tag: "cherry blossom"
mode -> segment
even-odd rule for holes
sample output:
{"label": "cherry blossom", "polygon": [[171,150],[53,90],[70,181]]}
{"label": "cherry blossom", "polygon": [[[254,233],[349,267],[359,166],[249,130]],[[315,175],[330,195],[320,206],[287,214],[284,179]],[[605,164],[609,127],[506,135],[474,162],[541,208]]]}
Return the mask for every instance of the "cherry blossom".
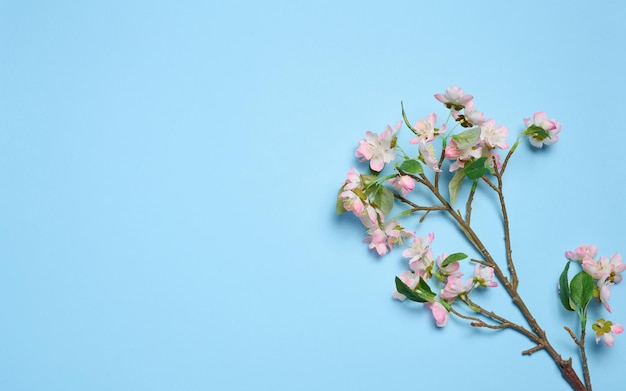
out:
{"label": "cherry blossom", "polygon": [[445,125],[440,129],[435,128],[437,117],[435,113],[432,113],[428,115],[427,119],[421,119],[416,122],[413,127],[416,132],[416,136],[408,142],[411,144],[417,144],[423,141],[428,142],[434,140],[435,136],[441,133],[445,132]]}
{"label": "cherry blossom", "polygon": [[497,287],[498,283],[494,279],[494,269],[490,267],[482,267],[478,264],[476,264],[474,269],[474,273],[473,282],[475,287]]}
{"label": "cherry blossom", "polygon": [[472,147],[463,149],[459,148],[455,140],[450,138],[450,143],[446,146],[445,151],[445,157],[448,159],[456,159],[456,161],[451,164],[449,171],[451,172],[455,171],[460,168],[464,167],[465,163],[470,160],[480,158],[482,155],[482,148],[476,145]]}
{"label": "cherry blossom", "polygon": [[396,135],[402,124],[401,120],[392,127],[388,125],[383,133],[379,135],[370,131],[366,132],[365,139],[360,140],[360,144],[355,153],[356,157],[361,158],[361,161],[369,160],[371,169],[378,172],[382,171],[385,164],[393,161],[396,157],[396,152],[394,149]]}
{"label": "cherry blossom", "polygon": [[[561,131],[561,124],[555,120],[549,120],[545,112],[535,112],[532,118],[525,118],[524,122],[528,129],[526,131],[529,136],[529,142],[534,146],[538,148],[542,148],[544,144],[553,144],[558,141],[558,137]],[[533,132],[533,126],[536,127],[541,128],[547,132],[547,135],[540,133]]]}
{"label": "cherry blossom", "polygon": [[472,95],[465,94],[460,87],[456,86],[451,87],[447,88],[444,94],[435,94],[434,96],[437,100],[441,102],[449,109],[453,109],[459,111],[463,109],[467,103],[473,99]]}
{"label": "cherry blossom", "polygon": [[415,186],[415,182],[410,176],[406,175],[399,175],[394,178],[389,180],[388,181],[395,190],[400,190],[403,196],[407,196],[407,194],[413,190]]}
{"label": "cherry blossom", "polygon": [[428,302],[424,305],[430,309],[431,309],[434,318],[438,327],[442,327],[446,326],[450,317],[448,310],[439,302],[435,301],[436,302]]}
{"label": "cherry blossom", "polygon": [[569,260],[576,261],[582,261],[585,259],[591,259],[597,254],[598,248],[594,245],[580,245],[575,250],[571,251],[566,251],[565,255]]}
{"label": "cherry blossom", "polygon": [[441,290],[440,295],[443,299],[449,300],[453,300],[458,296],[469,291],[471,288],[471,280],[468,280],[466,284],[459,276],[455,275],[449,275],[445,287]]}
{"label": "cherry blossom", "polygon": [[434,149],[433,145],[430,143],[426,143],[422,141],[418,146],[420,154],[421,159],[425,164],[436,172],[441,172],[441,169],[439,168],[438,163],[435,156]]}
{"label": "cherry blossom", "polygon": [[602,256],[597,260],[589,258],[583,259],[582,264],[583,270],[590,274],[595,279],[600,279],[605,278],[614,283],[619,283],[622,279],[621,273],[626,269],[626,264],[623,264],[621,254],[617,253],[608,259],[606,256]]}
{"label": "cherry blossom", "polygon": [[489,119],[480,126],[481,130],[480,141],[489,148],[497,148],[504,149],[508,148],[508,144],[506,138],[508,135],[508,130],[505,126],[501,125],[496,126],[495,120]]}

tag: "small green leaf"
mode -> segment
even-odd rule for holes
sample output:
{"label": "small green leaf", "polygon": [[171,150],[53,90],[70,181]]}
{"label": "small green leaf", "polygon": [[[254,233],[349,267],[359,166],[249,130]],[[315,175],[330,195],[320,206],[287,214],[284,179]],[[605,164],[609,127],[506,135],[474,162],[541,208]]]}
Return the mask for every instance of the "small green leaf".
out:
{"label": "small green leaf", "polygon": [[464,168],[460,168],[455,171],[454,177],[450,181],[448,185],[450,196],[450,205],[454,205],[458,197],[459,190],[460,190],[463,180],[465,177]]}
{"label": "small green leaf", "polygon": [[456,143],[459,149],[467,149],[473,147],[479,139],[481,132],[481,128],[475,127],[477,128],[472,128],[458,134],[452,136]]}
{"label": "small green leaf", "polygon": [[385,216],[389,214],[393,208],[394,200],[394,195],[392,191],[387,187],[379,184],[374,194],[373,201],[378,208]]}
{"label": "small green leaf", "polygon": [[464,168],[465,173],[467,177],[474,180],[480,178],[484,175],[486,170],[485,168],[487,157],[484,156],[474,161]]}
{"label": "small green leaf", "polygon": [[420,162],[416,160],[410,159],[404,161],[403,162],[400,166],[400,169],[405,172],[413,174],[419,174],[423,173],[423,168]]}
{"label": "small green leaf", "polygon": [[585,309],[592,297],[595,284],[594,284],[593,279],[587,272],[582,271],[575,275],[570,284],[570,296],[573,302],[581,309]]}
{"label": "small green leaf", "polygon": [[562,304],[565,309],[570,311],[574,311],[574,308],[571,307],[570,300],[570,294],[568,277],[568,273],[570,262],[568,261],[563,271],[560,276],[559,281],[559,293],[560,299]]}
{"label": "small green leaf", "polygon": [[417,134],[417,130],[413,128],[408,119],[406,115],[405,110],[403,104],[403,103],[401,100],[402,116],[404,121],[408,128],[415,134]]}
{"label": "small green leaf", "polygon": [[397,277],[395,279],[396,289],[399,293],[404,295],[409,300],[422,303],[428,301],[416,293]]}
{"label": "small green leaf", "polygon": [[343,186],[342,186],[339,191],[337,195],[336,206],[336,213],[338,214],[342,214],[347,212],[347,211],[344,206],[344,201],[342,197],[340,196],[344,191]]}
{"label": "small green leaf", "polygon": [[442,267],[448,266],[450,264],[464,259],[468,257],[469,256],[465,254],[460,252],[458,253],[454,253],[447,256],[442,263],[441,266]]}

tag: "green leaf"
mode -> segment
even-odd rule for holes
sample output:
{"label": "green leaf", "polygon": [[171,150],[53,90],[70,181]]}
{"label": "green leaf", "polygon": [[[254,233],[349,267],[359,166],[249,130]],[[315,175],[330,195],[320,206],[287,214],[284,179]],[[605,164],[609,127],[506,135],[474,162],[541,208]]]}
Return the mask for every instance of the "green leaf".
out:
{"label": "green leaf", "polygon": [[413,174],[419,174],[423,173],[423,168],[420,162],[416,160],[410,159],[403,161],[401,165],[400,164],[400,169],[405,172]]}
{"label": "green leaf", "polygon": [[382,185],[378,185],[378,187],[374,193],[373,202],[380,210],[385,216],[389,214],[393,208],[394,200],[394,195],[392,191],[387,187]]}
{"label": "green leaf", "polygon": [[465,173],[467,177],[474,180],[480,178],[484,175],[486,170],[485,168],[487,157],[482,157],[474,161],[464,168]]}
{"label": "green leaf", "polygon": [[562,304],[565,309],[570,311],[574,311],[574,308],[571,307],[570,300],[570,294],[568,277],[568,273],[570,262],[568,261],[563,271],[560,276],[559,281],[559,293],[560,299]]}
{"label": "green leaf", "polygon": [[448,185],[450,196],[450,205],[454,205],[458,197],[459,190],[460,190],[463,180],[465,177],[464,168],[460,168],[455,171],[454,177],[450,181]]}
{"label": "green leaf", "polygon": [[347,212],[347,211],[344,206],[344,202],[343,197],[342,199],[340,195],[344,192],[343,186],[342,186],[339,191],[337,195],[336,206],[336,213],[338,214],[342,214]]}
{"label": "green leaf", "polygon": [[428,301],[420,296],[410,288],[403,282],[399,279],[401,278],[396,277],[395,279],[396,289],[399,293],[404,295],[409,300],[422,303]]}
{"label": "green leaf", "polygon": [[585,309],[592,297],[595,284],[594,284],[593,279],[587,272],[582,271],[575,275],[570,284],[570,296],[573,302],[581,309]]}
{"label": "green leaf", "polygon": [[465,254],[460,252],[459,253],[455,253],[451,254],[445,258],[441,265],[441,267],[443,267],[447,266],[452,263],[462,260],[468,257],[469,256]]}
{"label": "green leaf", "polygon": [[407,117],[404,108],[402,100],[401,102],[402,112],[402,116],[405,123],[410,130],[415,134],[417,134],[417,130],[413,128],[409,121]]}
{"label": "green leaf", "polygon": [[481,133],[481,129],[477,127],[476,128],[472,128],[458,134],[452,136],[456,143],[459,149],[466,149],[470,148],[475,145],[479,138]]}

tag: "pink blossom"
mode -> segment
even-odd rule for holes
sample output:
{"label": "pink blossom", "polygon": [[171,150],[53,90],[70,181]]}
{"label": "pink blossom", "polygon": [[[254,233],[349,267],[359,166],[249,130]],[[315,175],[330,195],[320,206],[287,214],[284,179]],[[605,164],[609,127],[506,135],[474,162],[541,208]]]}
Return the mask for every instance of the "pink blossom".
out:
{"label": "pink blossom", "polygon": [[596,334],[595,339],[597,344],[601,338],[607,346],[612,347],[614,343],[615,335],[620,334],[624,331],[624,327],[620,324],[611,322],[602,318],[595,321],[592,327]]}
{"label": "pink blossom", "polygon": [[465,94],[460,87],[456,86],[451,87],[447,88],[444,94],[436,94],[434,95],[437,100],[441,102],[449,109],[453,109],[458,111],[464,108],[467,103],[473,99],[472,95]]}
{"label": "pink blossom", "polygon": [[482,149],[480,146],[476,145],[472,147],[464,149],[459,148],[455,140],[451,137],[450,142],[445,149],[445,157],[448,159],[456,159],[456,161],[450,165],[450,170],[451,172],[463,167],[464,167],[465,163],[473,158],[476,159],[480,158],[482,155]]}
{"label": "pink blossom", "polygon": [[608,312],[612,312],[608,301],[611,295],[610,286],[613,285],[611,282],[606,280],[606,278],[603,278],[597,281],[597,287],[599,291],[599,296],[598,298]]}
{"label": "pink blossom", "polygon": [[341,193],[340,196],[343,201],[343,206],[345,210],[349,211],[358,216],[362,214],[365,208],[365,205],[363,201],[354,191],[349,190]]}
{"label": "pink blossom", "polygon": [[380,229],[381,228],[377,228],[369,232],[370,236],[366,237],[365,242],[369,243],[369,248],[374,250],[380,255],[385,255],[389,250],[387,242],[387,236],[384,230]]}
{"label": "pink blossom", "polygon": [[449,319],[450,318],[448,310],[439,302],[436,301],[431,303],[432,302],[425,303],[426,306],[431,309],[433,315],[435,319],[437,327],[442,327],[446,326]]}
{"label": "pink blossom", "polygon": [[614,283],[619,283],[622,279],[621,273],[626,269],[626,264],[623,264],[621,254],[617,253],[609,258],[602,256],[597,260],[589,258],[583,259],[582,264],[583,270],[590,274],[593,278],[598,280],[604,278],[605,278]]}
{"label": "pink blossom", "polygon": [[412,246],[404,250],[402,254],[404,258],[409,258],[409,264],[418,260],[424,256],[427,252],[431,243],[434,239],[434,233],[432,232],[425,237],[415,237]]}
{"label": "pink blossom", "polygon": [[577,247],[574,251],[566,251],[565,255],[569,260],[576,261],[582,261],[585,259],[591,259],[597,254],[598,248],[594,245],[582,245]]}
{"label": "pink blossom", "polygon": [[394,178],[389,180],[388,180],[393,188],[400,191],[405,196],[414,189],[415,185],[415,181],[411,177],[407,175],[399,175]]}
{"label": "pink blossom", "polygon": [[434,149],[433,145],[431,143],[427,144],[423,141],[418,144],[421,159],[425,164],[436,172],[441,172],[441,169],[439,168],[437,159],[435,158]]}
{"label": "pink blossom", "polygon": [[409,266],[411,270],[412,270],[426,281],[427,281],[432,277],[433,273],[433,268],[435,264],[435,261],[432,254],[432,251],[429,247],[425,252],[420,258],[409,261]]}
{"label": "pink blossom", "polygon": [[450,300],[454,299],[461,294],[468,292],[471,288],[471,280],[466,283],[459,277],[455,275],[449,275],[445,287],[441,290],[440,295],[443,299]]}
{"label": "pink blossom", "polygon": [[[398,277],[401,281],[411,289],[415,288],[419,282],[419,276],[410,271],[403,271]],[[397,300],[404,301],[407,297],[396,290],[393,294],[392,297]]]}
{"label": "pink blossom", "polygon": [[404,240],[415,236],[414,232],[406,229],[400,225],[397,221],[393,220],[385,224],[384,230],[388,237],[387,244],[390,250],[395,244],[402,245]]}
{"label": "pink blossom", "polygon": [[460,271],[459,273],[460,266],[459,262],[453,262],[449,264],[444,267],[441,265],[447,256],[444,252],[443,256],[437,257],[437,265],[442,276],[451,276],[453,275],[459,277],[463,275]]}
{"label": "pink blossom", "polygon": [[508,129],[502,125],[496,126],[494,119],[489,119],[480,126],[481,130],[480,141],[489,148],[498,148],[503,149],[508,148],[508,143],[506,142],[506,138],[508,135]]}
{"label": "pink blossom", "polygon": [[539,134],[529,133],[529,140],[532,145],[538,148],[542,148],[544,144],[553,144],[558,141],[558,137],[561,131],[561,124],[557,121],[553,119],[549,120],[545,112],[535,112],[532,118],[525,118],[524,122],[528,129],[534,126],[544,129],[548,134],[548,136]]}
{"label": "pink blossom", "polygon": [[482,267],[478,264],[476,264],[474,270],[474,276],[473,280],[474,286],[489,287],[497,287],[498,283],[494,279],[494,269],[490,267]]}
{"label": "pink blossom", "polygon": [[393,161],[396,157],[396,151],[393,149],[394,147],[396,135],[402,124],[400,120],[391,128],[388,124],[385,130],[381,135],[368,131],[366,134],[365,139],[360,140],[360,144],[355,153],[356,157],[361,158],[361,161],[369,160],[371,169],[378,172],[382,171],[385,164]]}
{"label": "pink blossom", "polygon": [[437,117],[435,113],[431,113],[426,119],[421,119],[416,122],[413,127],[416,132],[416,137],[409,141],[410,144],[416,144],[422,142],[422,141],[427,142],[434,140],[435,136],[440,133],[445,132],[445,125],[440,129],[435,128]]}
{"label": "pink blossom", "polygon": [[474,101],[470,100],[466,105],[463,114],[458,111],[452,111],[451,113],[454,119],[458,122],[464,127],[481,126],[486,121],[485,117],[483,113],[479,111],[474,109]]}

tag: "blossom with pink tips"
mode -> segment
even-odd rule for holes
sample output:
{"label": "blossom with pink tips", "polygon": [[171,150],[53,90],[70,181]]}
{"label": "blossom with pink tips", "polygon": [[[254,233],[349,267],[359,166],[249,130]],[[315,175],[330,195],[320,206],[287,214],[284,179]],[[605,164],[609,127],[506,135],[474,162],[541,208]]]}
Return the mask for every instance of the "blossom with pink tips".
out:
{"label": "blossom with pink tips", "polygon": [[370,232],[368,237],[363,241],[369,244],[369,248],[374,250],[381,256],[386,254],[390,249],[387,243],[388,237],[384,230],[380,228],[376,228]]}
{"label": "blossom with pink tips", "polygon": [[458,122],[464,127],[482,126],[486,120],[484,114],[474,108],[474,101],[470,100],[466,105],[462,115],[459,111],[452,111],[452,115],[454,119]]}
{"label": "blossom with pink tips", "polygon": [[496,126],[494,119],[489,119],[480,126],[481,130],[480,139],[482,143],[491,149],[496,148],[504,149],[508,148],[508,144],[506,138],[508,135],[508,130],[505,126],[501,125]]}
{"label": "blossom with pink tips", "polygon": [[565,255],[567,259],[574,261],[582,261],[586,259],[591,259],[597,254],[598,248],[594,245],[580,245],[575,250],[571,251],[566,251]]}
{"label": "blossom with pink tips", "polygon": [[601,278],[603,279],[598,280],[597,284],[598,292],[598,298],[608,312],[612,312],[611,308],[608,302],[611,294],[610,288],[613,284],[605,278]]}
{"label": "blossom with pink tips", "polygon": [[452,172],[464,167],[465,163],[473,158],[476,159],[480,158],[482,155],[482,147],[476,145],[469,148],[463,149],[459,148],[455,140],[451,138],[449,143],[445,149],[445,157],[448,159],[456,159],[456,161],[451,164],[449,171]]}
{"label": "blossom with pink tips", "polygon": [[418,146],[421,160],[429,167],[436,172],[441,172],[441,169],[439,167],[438,162],[435,156],[434,149],[433,145],[430,143],[426,144],[423,140]]}
{"label": "blossom with pink tips", "polygon": [[435,128],[437,117],[435,113],[432,113],[428,115],[427,119],[421,119],[416,122],[413,127],[416,133],[416,137],[415,137],[408,142],[411,144],[417,144],[423,141],[428,142],[434,140],[435,136],[440,133],[445,132],[445,125],[440,129]]}
{"label": "blossom with pink tips", "polygon": [[434,318],[438,327],[442,327],[446,326],[450,317],[448,310],[439,302],[435,301],[436,302],[428,302],[424,305],[430,309],[431,309]]}
{"label": "blossom with pink tips", "polygon": [[624,331],[624,327],[621,325],[601,318],[596,321],[592,326],[593,331],[596,333],[595,340],[597,344],[601,338],[607,346],[612,347],[614,344],[615,335],[620,334]]}
{"label": "blossom with pink tips", "polygon": [[409,264],[422,258],[428,251],[430,245],[434,239],[434,233],[432,232],[425,237],[415,237],[412,245],[403,251],[402,256],[409,259]]}
{"label": "blossom with pink tips", "polygon": [[402,124],[401,120],[391,127],[388,124],[385,130],[381,135],[368,131],[366,134],[365,139],[360,140],[360,144],[355,153],[356,157],[361,158],[361,161],[369,160],[371,169],[378,172],[382,171],[385,164],[395,160],[396,156],[396,152],[394,148],[395,144],[396,135]]}
{"label": "blossom with pink tips", "polygon": [[453,109],[459,111],[463,109],[467,103],[473,99],[473,95],[465,94],[461,88],[457,86],[452,86],[447,88],[444,94],[435,94],[434,96],[437,100],[441,102],[449,109]]}
{"label": "blossom with pink tips", "polygon": [[459,276],[455,275],[449,275],[445,287],[441,290],[440,295],[443,299],[452,300],[464,293],[467,293],[471,288],[472,280],[468,280],[466,284]]}
{"label": "blossom with pink tips", "polygon": [[[539,112],[535,112],[532,118],[525,118],[524,122],[527,128],[525,133],[529,135],[529,141],[535,148],[542,148],[545,143],[547,145],[556,143],[558,141],[558,137],[561,131],[561,124],[557,121],[553,119],[548,119],[547,114],[541,111]],[[532,128],[541,128],[546,132],[534,132]]]}
{"label": "blossom with pink tips", "polygon": [[384,230],[388,238],[387,244],[390,249],[397,244],[402,245],[405,240],[409,238],[415,237],[415,232],[414,232],[403,227],[395,220],[391,220],[384,225]]}
{"label": "blossom with pink tips", "polygon": [[402,195],[405,196],[415,188],[415,182],[410,176],[406,175],[398,175],[388,181],[394,189],[401,191]]}
{"label": "blossom with pink tips", "polygon": [[483,267],[479,264],[475,264],[473,282],[475,287],[497,287],[498,283],[494,279],[494,269],[490,267]]}
{"label": "blossom with pink tips", "polygon": [[622,279],[621,273],[626,269],[626,264],[623,264],[621,254],[617,253],[609,258],[602,256],[597,260],[589,258],[583,259],[582,264],[582,269],[593,277],[593,278],[598,280],[606,277],[610,282],[619,283]]}
{"label": "blossom with pink tips", "polygon": [[460,268],[460,262],[453,262],[445,266],[442,266],[443,262],[447,257],[447,254],[444,253],[442,256],[438,257],[436,261],[439,271],[442,276],[453,276],[460,277],[464,274],[458,271]]}

